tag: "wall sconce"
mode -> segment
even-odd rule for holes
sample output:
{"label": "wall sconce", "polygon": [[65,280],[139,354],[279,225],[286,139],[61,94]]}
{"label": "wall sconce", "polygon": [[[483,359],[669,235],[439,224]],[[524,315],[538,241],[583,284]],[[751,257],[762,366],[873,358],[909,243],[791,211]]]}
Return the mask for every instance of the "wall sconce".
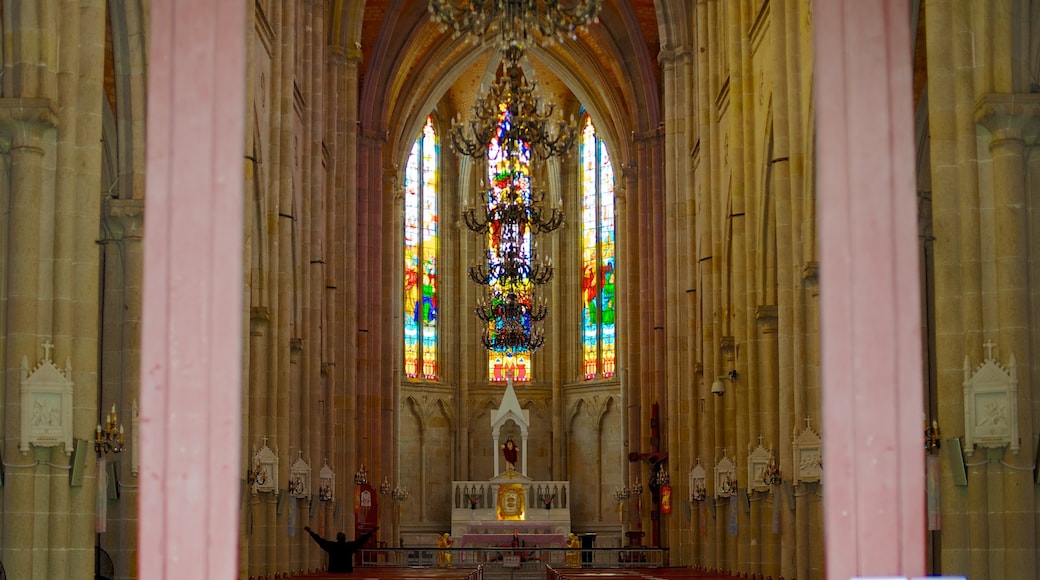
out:
{"label": "wall sconce", "polygon": [[123,449],[125,440],[123,427],[119,423],[117,417],[115,403],[107,416],[105,428],[99,423],[96,430],[95,447],[97,453],[120,453]]}
{"label": "wall sconce", "polygon": [[391,493],[391,496],[395,503],[405,502],[409,497],[409,493],[406,488],[403,488],[399,486],[395,486]]}
{"label": "wall sconce", "polygon": [[665,469],[663,463],[660,463],[658,471],[655,476],[655,481],[658,486],[669,485],[670,483],[670,477],[669,473]]}
{"label": "wall sconce", "polygon": [[620,503],[626,500],[630,497],[630,491],[627,486],[623,486],[617,488],[614,493],[614,496],[617,502]]}
{"label": "wall sconce", "polygon": [[772,487],[780,484],[782,480],[782,474],[780,469],[776,462],[771,458],[762,471],[762,480],[765,485],[769,487]]}
{"label": "wall sconce", "polygon": [[738,374],[736,370],[732,370],[726,375],[719,375],[712,384],[711,393],[717,396],[722,396],[725,392],[725,385],[723,381],[728,380],[735,383],[738,378]]}
{"label": "wall sconce", "polygon": [[924,432],[925,436],[925,449],[927,454],[937,454],[941,446],[941,439],[940,432],[937,421],[933,420],[930,426],[927,426]]}
{"label": "wall sconce", "polygon": [[356,486],[361,486],[367,484],[367,470],[364,464],[361,464],[360,470],[355,473],[354,478],[354,482]]}

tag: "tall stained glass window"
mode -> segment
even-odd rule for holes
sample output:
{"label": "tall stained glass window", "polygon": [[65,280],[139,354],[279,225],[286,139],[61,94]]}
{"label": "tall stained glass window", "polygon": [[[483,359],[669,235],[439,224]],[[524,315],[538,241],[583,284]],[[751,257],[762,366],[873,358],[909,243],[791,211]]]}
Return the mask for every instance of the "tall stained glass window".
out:
{"label": "tall stained glass window", "polygon": [[437,199],[438,189],[438,164],[439,146],[431,117],[428,117],[421,134],[413,145],[407,162],[404,179],[404,371],[407,378],[437,379],[439,372],[437,356],[438,338],[437,325],[438,313],[438,276],[439,224]]}
{"label": "tall stained glass window", "polygon": [[[531,151],[527,142],[504,143],[500,141],[511,121],[509,111],[503,103],[501,111],[498,134],[493,137],[488,149],[488,205],[517,195],[529,205],[531,201],[531,178],[530,173]],[[514,381],[531,381],[531,353],[527,351],[504,351],[489,350],[489,381],[506,381],[510,372]],[[492,228],[487,237],[488,253],[496,260],[501,261],[512,252],[518,252],[530,257],[532,240],[530,231],[501,232]],[[526,279],[514,282],[494,278],[490,284],[490,294],[499,296],[514,295],[517,301],[530,306],[533,298],[533,283]],[[493,335],[505,329],[495,327],[503,321],[489,323],[489,333]],[[532,323],[529,317],[519,321],[529,333]],[[502,226],[516,228],[516,224]]]}
{"label": "tall stained glass window", "polygon": [[586,380],[613,377],[616,367],[616,306],[614,177],[611,162],[604,143],[598,138],[590,117],[586,116],[581,142],[582,242],[581,313],[581,332],[583,373]]}

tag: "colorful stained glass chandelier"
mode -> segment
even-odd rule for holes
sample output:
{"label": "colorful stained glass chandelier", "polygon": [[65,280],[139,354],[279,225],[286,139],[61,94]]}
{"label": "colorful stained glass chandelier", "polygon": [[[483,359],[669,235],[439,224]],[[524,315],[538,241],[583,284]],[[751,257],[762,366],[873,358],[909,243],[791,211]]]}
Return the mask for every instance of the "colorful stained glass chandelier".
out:
{"label": "colorful stained glass chandelier", "polygon": [[496,42],[502,50],[512,46],[526,46],[532,34],[537,33],[546,44],[577,36],[576,32],[597,21],[602,0],[430,0],[428,7],[433,21],[440,23],[445,30],[450,26],[455,37],[463,35],[471,36],[483,42]]}

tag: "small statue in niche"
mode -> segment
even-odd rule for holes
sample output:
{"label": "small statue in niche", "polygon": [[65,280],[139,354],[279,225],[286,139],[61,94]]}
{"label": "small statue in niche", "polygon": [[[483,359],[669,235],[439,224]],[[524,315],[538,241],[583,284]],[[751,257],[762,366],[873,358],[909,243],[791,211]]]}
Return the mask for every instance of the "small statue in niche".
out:
{"label": "small statue in niche", "polygon": [[507,470],[515,471],[518,457],[518,449],[511,436],[509,436],[502,448]]}

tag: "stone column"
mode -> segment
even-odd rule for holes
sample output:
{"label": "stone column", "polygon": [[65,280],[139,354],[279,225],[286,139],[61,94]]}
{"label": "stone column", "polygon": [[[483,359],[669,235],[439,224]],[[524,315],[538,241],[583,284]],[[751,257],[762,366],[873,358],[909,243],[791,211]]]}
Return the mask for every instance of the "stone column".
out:
{"label": "stone column", "polygon": [[848,0],[813,4],[817,77],[831,80],[817,85],[821,311],[824,398],[823,405],[824,461],[827,485],[824,501],[827,575],[835,578],[888,575],[913,576],[924,574],[924,460],[921,448],[900,443],[921,439],[922,398],[919,283],[916,194],[914,187],[913,126],[910,103],[912,74],[906,0]]}
{"label": "stone column", "polygon": [[119,462],[120,499],[109,511],[109,530],[101,539],[101,545],[111,554],[119,576],[133,577],[137,549],[138,489],[136,461],[139,457],[139,431],[131,431],[132,404],[139,400],[141,345],[143,261],[143,235],[144,205],[142,200],[112,199],[106,202],[104,260],[105,295],[101,296],[107,316],[103,320],[101,348],[102,397],[99,411],[101,418],[114,403],[118,405],[118,416],[126,431],[127,441],[125,450],[113,459]]}
{"label": "stone column", "polygon": [[[26,357],[34,366],[43,354],[40,347],[51,326],[44,326],[40,294],[41,264],[42,252],[40,240],[47,234],[53,235],[53,226],[45,227],[43,218],[45,133],[55,125],[57,119],[50,101],[43,99],[1,99],[0,104],[0,139],[10,161],[6,182],[1,185],[8,193],[6,254],[6,302],[4,314],[6,321],[6,347],[3,353],[6,372],[4,400],[5,423],[9,433],[17,433],[23,401],[20,396],[20,362]],[[2,561],[11,577],[38,578],[48,575],[47,558],[49,548],[46,482],[50,467],[36,468],[33,461],[51,462],[50,449],[37,448],[27,456],[18,452],[19,442],[17,436],[5,440],[3,460],[8,465],[2,491],[4,508]],[[91,494],[93,487],[87,485],[84,490]]]}
{"label": "stone column", "polygon": [[[148,212],[146,231],[142,357],[142,456],[141,521],[138,577],[144,578],[203,577],[234,578],[239,570],[237,561],[240,431],[241,344],[243,172],[245,4],[234,0],[177,2],[159,0],[151,4],[148,127]],[[204,506],[200,509],[183,509],[186,505]]]}
{"label": "stone column", "polygon": [[[992,162],[995,243],[993,248],[996,270],[997,343],[1003,358],[1030,352],[1031,345],[1028,220],[1029,197],[1026,186],[1025,137],[1034,138],[1040,125],[1040,94],[988,94],[979,99],[975,120],[989,131]],[[1012,577],[1036,577],[1035,523],[1036,503],[1032,469],[1015,469],[1013,465],[1029,465],[1034,453],[1032,390],[1019,388],[1018,393],[1018,429],[1023,435],[1017,463],[1005,450],[999,481],[994,480],[990,492],[1001,497],[1002,524],[995,538],[991,538],[989,549],[1003,551],[1003,559],[994,558],[990,565],[991,573]],[[1019,365],[1018,378],[1021,385],[1031,385],[1031,364]]]}

